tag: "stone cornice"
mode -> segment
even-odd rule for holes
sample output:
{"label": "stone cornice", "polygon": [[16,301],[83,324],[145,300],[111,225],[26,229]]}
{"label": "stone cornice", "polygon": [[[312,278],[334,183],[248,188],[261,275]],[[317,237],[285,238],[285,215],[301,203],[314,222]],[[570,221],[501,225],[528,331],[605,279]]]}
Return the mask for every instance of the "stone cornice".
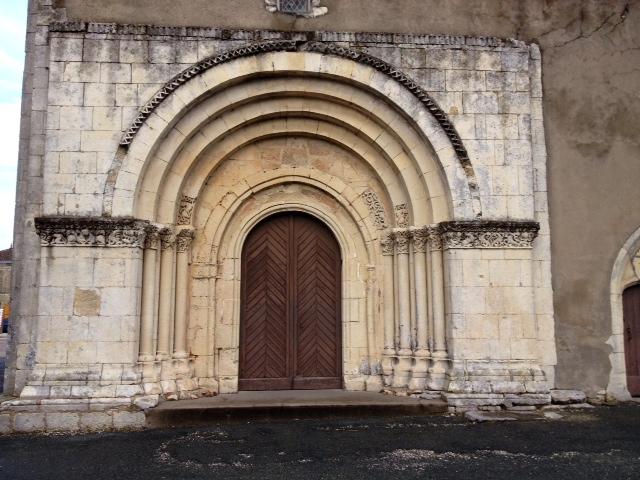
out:
{"label": "stone cornice", "polygon": [[458,221],[439,223],[443,242],[443,249],[470,248],[531,248],[534,240],[537,236],[540,227],[538,222],[481,221],[464,222]]}
{"label": "stone cornice", "polygon": [[102,218],[80,217],[39,217],[34,219],[36,231],[40,237],[42,246],[99,247],[143,248],[147,231],[149,226],[149,222],[130,218]]}
{"label": "stone cornice", "polygon": [[363,44],[430,45],[505,48],[523,48],[527,46],[524,42],[513,39],[500,39],[496,37],[478,36],[439,35],[405,33],[361,32],[306,31],[256,30],[237,30],[207,27],[186,27],[105,23],[69,22],[50,22],[49,27],[50,32],[69,33],[79,33],[121,35],[138,35],[207,38],[226,40],[266,41],[281,40],[335,42],[351,42]]}

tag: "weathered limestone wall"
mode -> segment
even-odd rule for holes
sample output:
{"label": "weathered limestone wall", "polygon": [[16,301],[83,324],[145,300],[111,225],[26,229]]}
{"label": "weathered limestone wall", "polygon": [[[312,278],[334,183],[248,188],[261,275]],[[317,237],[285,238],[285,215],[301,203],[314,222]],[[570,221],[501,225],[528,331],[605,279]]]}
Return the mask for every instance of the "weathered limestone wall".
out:
{"label": "weathered limestone wall", "polygon": [[607,386],[611,365],[608,357],[612,348],[605,343],[612,333],[609,294],[612,265],[623,244],[640,223],[640,211],[631,207],[638,204],[640,192],[637,188],[638,170],[630,158],[637,157],[640,74],[632,67],[638,64],[637,48],[640,43],[640,12],[638,2],[621,0],[594,1],[568,0],[553,2],[509,2],[457,0],[445,3],[420,0],[400,0],[394,3],[392,14],[385,0],[350,1],[324,0],[330,13],[312,20],[266,12],[262,0],[247,1],[241,16],[225,2],[195,0],[179,3],[144,0],[133,5],[129,2],[64,0],[53,3],[66,9],[67,18],[73,20],[172,25],[196,25],[254,29],[370,31],[494,36],[538,43],[542,51],[545,121],[547,144],[549,152],[549,177],[540,176],[535,179],[540,188],[548,182],[552,217],[553,271],[559,362],[557,382],[559,387],[579,387],[593,395]]}
{"label": "weathered limestone wall", "polygon": [[11,264],[0,264],[0,305],[4,305],[10,301],[10,291],[11,269]]}
{"label": "weathered limestone wall", "polygon": [[[555,355],[553,339],[537,344],[538,331],[553,330],[552,310],[534,310],[537,300],[550,296],[546,191],[535,179],[545,177],[545,154],[542,129],[539,51],[520,42],[456,37],[453,47],[437,37],[322,33],[324,43],[301,52],[275,51],[192,73],[193,63],[259,39],[287,38],[280,32],[234,32],[230,41],[221,29],[172,29],[77,23],[50,24],[44,178],[44,214],[54,226],[46,232],[38,225],[43,251],[39,283],[40,298],[48,303],[38,310],[35,341],[18,342],[18,370],[32,371],[22,396],[128,396],[141,393],[139,371],[133,368],[140,312],[141,237],[132,246],[81,217],[133,217],[165,225],[178,224],[180,233],[190,229],[191,217],[177,223],[175,216],[182,197],[196,204],[196,260],[222,270],[216,286],[203,294],[194,278],[192,306],[210,297],[217,303],[200,318],[196,308],[191,324],[179,315],[163,317],[174,305],[172,300],[156,314],[153,296],[147,305],[143,382],[146,393],[174,392],[176,383],[170,359],[186,360],[186,347],[196,346],[196,369],[212,388],[235,392],[233,377],[238,294],[238,234],[251,218],[285,203],[322,212],[328,204],[327,222],[335,221],[342,245],[364,243],[350,251],[343,292],[345,316],[345,387],[355,389],[369,388],[364,377],[379,360],[382,334],[380,299],[372,300],[383,276],[378,230],[394,228],[398,284],[385,280],[390,302],[398,305],[401,364],[393,373],[395,387],[406,387],[412,372],[409,365],[418,299],[428,296],[408,292],[419,269],[420,242],[409,252],[413,230],[447,220],[538,221],[542,228],[531,252],[532,229],[523,238],[520,230],[465,232],[453,227],[445,259],[434,253],[434,271],[445,269],[452,275],[446,288],[433,293],[445,306],[439,317],[434,351],[445,364],[450,347],[456,371],[447,381],[441,364],[432,388],[441,390],[460,381],[455,391],[490,394],[547,393],[547,386],[532,384],[544,375],[553,386]],[[333,147],[330,162],[314,162],[309,147],[278,154],[281,163],[260,157],[259,172],[253,162],[230,170],[241,151],[226,157],[252,139],[269,135],[292,136],[293,132],[324,138],[355,152],[349,159]],[[495,292],[525,300],[509,311],[520,318],[503,335],[496,351],[475,324],[499,322],[485,306]],[[477,285],[464,266],[450,259],[473,259],[484,249],[497,249],[487,256],[514,278]],[[173,264],[173,249],[166,256],[164,249],[147,264],[153,267],[161,255],[160,300],[189,286],[188,268],[178,276],[162,269]],[[175,75],[187,70],[159,107],[130,128],[141,107]],[[448,133],[414,92],[420,85],[434,97],[459,132]],[[390,63],[383,72],[351,60],[361,51]],[[209,334],[187,346],[180,335],[186,326]],[[497,368],[482,361],[493,358],[502,365],[498,379],[477,372]],[[112,362],[104,366],[106,344],[119,342]],[[518,259],[528,263],[532,279],[523,283]],[[470,164],[453,148],[459,138],[468,149]],[[417,79],[395,83],[394,67]],[[470,294],[479,304],[459,309],[457,302]],[[80,259],[76,281],[69,262],[77,249]],[[321,192],[314,197],[299,185],[307,181]],[[188,246],[176,252],[176,265],[188,258]],[[382,202],[377,211],[365,191],[370,190]],[[51,338],[54,325],[64,319],[69,324]],[[161,326],[176,325],[160,341]],[[386,210],[384,226],[380,228],[379,209]],[[257,192],[271,181],[275,191]],[[446,335],[444,324],[460,320]],[[152,267],[145,285],[156,282]],[[282,49],[294,50],[295,44],[282,42]],[[122,292],[118,309],[114,286]],[[214,186],[206,196],[199,195],[207,185]],[[68,217],[55,228],[55,216]],[[285,76],[293,72],[306,74],[297,79]],[[84,334],[83,326],[102,335]],[[419,313],[426,327],[427,311]],[[155,362],[163,362],[159,377]],[[122,367],[120,378],[112,370]]]}

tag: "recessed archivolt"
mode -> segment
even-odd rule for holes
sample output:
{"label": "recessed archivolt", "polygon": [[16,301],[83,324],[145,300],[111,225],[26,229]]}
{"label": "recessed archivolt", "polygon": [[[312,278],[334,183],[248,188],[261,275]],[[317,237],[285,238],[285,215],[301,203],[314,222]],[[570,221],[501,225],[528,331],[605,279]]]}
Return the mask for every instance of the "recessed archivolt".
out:
{"label": "recessed archivolt", "polygon": [[[297,113],[305,112],[305,102],[314,95],[330,106],[329,112],[317,112],[313,114],[328,116],[337,125],[350,126],[352,131],[363,137],[368,128],[383,128],[375,137],[373,131],[368,138],[369,145],[391,144],[393,140],[401,146],[401,151],[389,156],[392,160],[398,156],[407,163],[417,164],[418,175],[426,186],[421,189],[434,198],[443,198],[453,211],[436,221],[454,218],[465,219],[480,216],[477,192],[466,171],[462,168],[446,133],[423,104],[394,80],[372,68],[338,58],[309,53],[285,53],[279,52],[236,60],[231,64],[225,64],[195,77],[178,88],[148,115],[128,151],[115,161],[105,193],[104,215],[132,215],[136,198],[143,190],[150,193],[157,189],[149,188],[148,178],[160,185],[172,185],[172,181],[163,181],[166,174],[174,170],[173,164],[188,141],[191,159],[198,157],[206,145],[214,144],[218,137],[210,138],[217,127],[220,135],[242,135],[240,127],[251,121],[235,112],[241,106],[243,115],[253,112],[254,118],[295,114],[285,106],[296,97],[305,96]],[[264,71],[274,73],[307,71],[314,75],[324,75],[325,79],[308,77],[300,78],[250,80],[251,76]],[[287,102],[281,101],[279,111],[264,115],[261,109],[265,104],[265,96],[278,91],[287,97]],[[359,129],[353,127],[356,118],[365,119]],[[447,186],[443,195],[437,195],[444,182]],[[203,135],[205,124],[209,136]]]}
{"label": "recessed archivolt", "polygon": [[[212,350],[202,354],[214,355],[217,350],[237,349],[240,317],[240,294],[241,250],[247,235],[256,224],[273,214],[290,211],[310,214],[325,223],[335,235],[340,246],[343,263],[342,288],[343,334],[345,338],[344,373],[357,371],[361,358],[374,358],[380,347],[375,336],[375,312],[365,312],[366,296],[367,252],[363,233],[350,214],[326,192],[318,190],[318,196],[302,203],[296,192],[282,192],[279,186],[266,188],[258,194],[276,190],[279,195],[267,202],[254,204],[245,200],[238,208],[242,213],[229,218],[229,222],[219,226],[221,242],[212,252],[211,260],[218,265],[218,278],[214,284],[210,284],[210,295],[215,296],[218,307],[214,318],[206,320],[213,323],[216,334],[212,336]],[[194,245],[194,251],[202,257],[212,245],[207,242]],[[206,366],[210,376],[219,376],[221,372],[217,371],[213,361]],[[336,209],[327,209],[327,200],[336,202]],[[228,371],[227,375],[236,375],[238,371]]]}
{"label": "recessed archivolt", "polygon": [[[311,202],[322,203],[317,201],[319,197],[331,199],[350,219],[350,228],[342,232],[334,231],[336,237],[354,235],[362,237],[362,247],[360,251],[367,254],[362,263],[373,263],[377,246],[373,241],[379,237],[366,203],[354,190],[338,178],[325,174],[317,175],[317,172],[307,168],[285,168],[263,173],[257,173],[248,177],[242,185],[244,190],[238,189],[233,197],[223,202],[217,201],[216,184],[204,189],[195,216],[194,225],[201,233],[193,245],[210,245],[218,247],[224,244],[224,239],[231,224],[236,224],[234,219],[245,217],[241,212],[246,206],[248,201],[270,190],[279,189],[286,196],[293,196],[286,192],[299,189],[305,186],[318,193],[308,196],[303,196]],[[208,262],[214,259],[196,256],[196,262]],[[325,223],[330,223],[326,214],[326,203],[322,217]],[[240,247],[236,245],[234,257]],[[299,204],[300,194],[295,201]],[[284,204],[278,199],[277,205]]]}
{"label": "recessed archivolt", "polygon": [[[178,166],[169,173],[171,181],[164,183],[164,187],[159,190],[159,202],[155,192],[141,192],[141,205],[147,205],[148,209],[138,211],[138,217],[144,218],[148,215],[154,215],[161,223],[171,223],[173,219],[176,195],[180,192],[187,196],[198,197],[201,189],[213,172],[228,158],[235,152],[246,145],[267,138],[282,136],[304,136],[325,140],[336,145],[360,160],[371,172],[385,189],[383,195],[389,197],[392,205],[407,203],[407,198],[411,198],[413,204],[419,206],[411,213],[418,223],[428,223],[432,216],[430,207],[434,203],[446,209],[446,199],[428,198],[419,180],[419,174],[407,167],[400,173],[395,172],[383,154],[373,149],[360,137],[351,133],[347,130],[320,120],[307,118],[287,118],[255,123],[243,128],[244,139],[231,135],[221,140],[202,152],[197,162],[190,163],[188,154],[181,157],[187,170],[183,171]],[[249,179],[240,178],[236,185],[221,194],[235,195],[236,190],[246,188]],[[318,169],[307,174],[317,179],[326,178],[322,170]],[[260,175],[269,175],[268,170],[260,169]],[[406,185],[412,189],[413,194],[408,193]],[[152,213],[155,204],[161,207]],[[358,194],[363,193],[366,188],[361,188]],[[149,201],[144,201],[147,194]]]}
{"label": "recessed archivolt", "polygon": [[[204,101],[180,120],[170,131],[166,141],[160,144],[142,177],[142,184],[138,187],[142,196],[151,197],[160,189],[159,180],[173,184],[186,177],[187,171],[206,149],[214,150],[219,157],[230,151],[232,142],[227,139],[250,138],[254,135],[267,135],[277,131],[276,124],[264,124],[261,129],[249,131],[251,124],[260,121],[276,122],[281,117],[303,116],[325,120],[321,127],[312,125],[308,133],[323,136],[332,135],[338,143],[350,135],[346,147],[355,150],[362,157],[376,159],[382,153],[386,160],[371,166],[377,171],[394,170],[403,178],[402,183],[405,193],[411,192],[412,201],[419,202],[428,198],[446,213],[441,214],[448,219],[450,215],[446,205],[450,202],[449,193],[444,187],[443,177],[459,178],[462,172],[454,163],[445,166],[446,175],[440,172],[441,168],[427,144],[407,122],[386,105],[354,87],[320,79],[309,80],[291,79],[286,82],[273,78],[232,87]],[[160,130],[174,114],[161,111],[164,106],[159,109],[160,119],[151,118],[150,124]],[[178,193],[163,187],[164,196],[173,202],[173,195]],[[141,218],[153,218],[152,212],[137,211],[135,215]],[[123,171],[123,180],[141,178]],[[387,184],[397,182],[396,177],[385,180]],[[160,210],[167,212],[170,205],[165,203]],[[339,97],[329,97],[326,92],[335,92]],[[281,92],[283,83],[287,84],[288,91]],[[150,201],[141,201],[140,205],[149,205]],[[288,129],[295,123],[288,120]],[[364,114],[367,106],[372,110]],[[171,222],[170,218],[159,221]]]}

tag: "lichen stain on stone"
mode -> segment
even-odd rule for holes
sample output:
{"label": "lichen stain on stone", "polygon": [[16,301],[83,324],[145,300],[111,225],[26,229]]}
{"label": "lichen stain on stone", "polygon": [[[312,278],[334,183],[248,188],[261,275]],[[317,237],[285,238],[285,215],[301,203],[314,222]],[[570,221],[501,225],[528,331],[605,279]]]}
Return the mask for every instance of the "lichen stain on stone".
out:
{"label": "lichen stain on stone", "polygon": [[99,291],[76,288],[74,294],[74,314],[80,316],[96,316],[100,314],[101,296]]}

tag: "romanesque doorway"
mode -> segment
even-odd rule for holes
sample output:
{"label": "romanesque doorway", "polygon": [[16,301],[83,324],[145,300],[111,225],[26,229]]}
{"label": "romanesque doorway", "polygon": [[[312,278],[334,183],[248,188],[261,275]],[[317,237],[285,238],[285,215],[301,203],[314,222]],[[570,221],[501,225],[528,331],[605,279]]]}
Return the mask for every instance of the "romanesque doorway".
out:
{"label": "romanesque doorway", "polygon": [[323,223],[311,216],[299,213],[285,213],[272,216],[257,225],[249,234],[242,251],[242,293],[240,347],[240,390],[273,390],[342,388],[341,324],[341,258],[339,246],[331,231]]}
{"label": "romanesque doorway", "polygon": [[632,396],[640,396],[640,285],[635,285],[623,291],[623,307],[625,350],[626,369],[627,379],[627,388]]}

